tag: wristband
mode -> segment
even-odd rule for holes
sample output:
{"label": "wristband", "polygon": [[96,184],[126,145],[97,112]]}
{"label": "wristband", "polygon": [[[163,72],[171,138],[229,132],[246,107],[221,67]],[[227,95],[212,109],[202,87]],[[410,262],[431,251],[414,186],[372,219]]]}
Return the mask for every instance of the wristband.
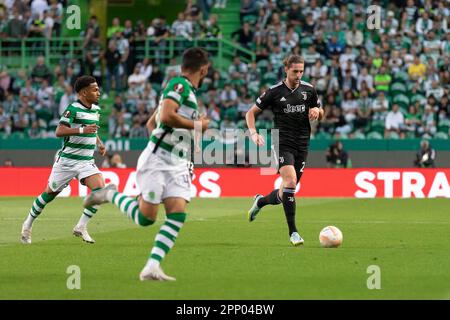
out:
{"label": "wristband", "polygon": [[259,133],[256,131],[252,133],[251,134],[252,137],[253,135]]}
{"label": "wristband", "polygon": [[83,126],[82,128],[81,126],[79,129],[79,134],[83,134],[84,130]]}

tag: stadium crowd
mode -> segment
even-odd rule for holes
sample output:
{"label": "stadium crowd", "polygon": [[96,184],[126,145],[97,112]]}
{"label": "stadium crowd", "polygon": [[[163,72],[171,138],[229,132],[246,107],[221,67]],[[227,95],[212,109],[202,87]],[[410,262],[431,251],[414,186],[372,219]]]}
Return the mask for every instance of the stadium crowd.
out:
{"label": "stadium crowd", "polygon": [[[258,95],[283,77],[282,59],[289,53],[301,54],[305,60],[305,73],[303,79],[316,87],[325,111],[324,121],[313,125],[314,138],[448,138],[450,125],[449,80],[450,34],[448,28],[450,11],[443,1],[413,1],[379,2],[381,9],[381,29],[368,29],[366,23],[367,1],[267,0],[241,0],[241,27],[231,35],[235,41],[256,54],[255,62],[245,63],[238,54],[227,68],[220,70],[213,65],[199,92],[199,106],[212,118],[211,126],[223,130],[245,127],[244,115]],[[213,38],[222,37],[217,17],[209,11],[215,4],[211,1],[188,1],[185,11],[179,13],[176,20],[170,23],[162,16],[155,18],[147,25],[142,21],[113,19],[112,24],[107,30],[107,41],[104,45],[100,39],[100,29],[96,16],[92,17],[83,33],[85,53],[83,60],[69,59],[54,67],[46,66],[44,57],[38,57],[32,69],[13,72],[0,65],[0,105],[0,135],[25,135],[33,138],[52,136],[60,115],[67,104],[75,98],[71,85],[78,74],[92,74],[97,78],[104,94],[104,101],[111,101],[108,123],[108,135],[113,138],[128,137],[147,137],[146,122],[156,108],[161,88],[174,76],[181,72],[176,58],[169,60],[160,58],[139,60],[137,52],[141,41],[147,37],[154,37],[154,42],[161,48],[167,45],[166,38],[175,36],[186,39],[186,43],[195,38]],[[57,13],[63,2],[53,0],[43,9],[45,0],[24,0],[9,0],[0,12],[0,32],[3,38],[8,38],[20,31],[20,36],[30,36],[36,26],[32,17],[39,17],[44,23],[38,23],[43,36],[58,36]],[[257,128],[271,128],[273,115],[269,110],[258,116]],[[226,9],[226,1],[216,2],[216,7]],[[53,23],[53,29],[46,28]]]}

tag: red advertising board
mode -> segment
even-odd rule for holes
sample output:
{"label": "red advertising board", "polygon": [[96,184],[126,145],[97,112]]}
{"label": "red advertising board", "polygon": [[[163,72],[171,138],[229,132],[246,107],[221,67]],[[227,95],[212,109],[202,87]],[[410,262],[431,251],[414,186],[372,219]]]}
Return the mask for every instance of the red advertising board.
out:
{"label": "red advertising board", "polygon": [[[305,170],[297,192],[297,196],[310,197],[335,197],[366,198],[381,197],[426,198],[443,197],[450,198],[450,169],[316,169],[310,168]],[[192,196],[203,197],[249,197],[257,193],[267,193],[280,185],[282,179],[277,175],[267,175],[258,168],[196,168],[193,183]],[[35,196],[44,190],[51,168],[0,168],[0,196]],[[102,171],[107,183],[112,182],[118,184],[120,191],[130,195],[137,195],[139,190],[136,184],[136,173],[134,169],[106,169]],[[74,179],[69,187],[62,192],[61,196],[84,196],[89,192]]]}

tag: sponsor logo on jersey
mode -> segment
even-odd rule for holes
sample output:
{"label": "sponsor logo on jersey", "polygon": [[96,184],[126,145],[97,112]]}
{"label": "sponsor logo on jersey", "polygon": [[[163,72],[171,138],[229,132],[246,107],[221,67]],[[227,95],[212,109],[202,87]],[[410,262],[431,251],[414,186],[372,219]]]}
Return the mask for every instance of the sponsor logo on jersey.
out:
{"label": "sponsor logo on jersey", "polygon": [[306,100],[307,98],[307,92],[301,92],[302,96],[303,96],[303,100]]}
{"label": "sponsor logo on jersey", "polygon": [[178,83],[176,83],[173,88],[175,92],[176,92],[181,94],[184,90],[184,88],[182,84]]}
{"label": "sponsor logo on jersey", "polygon": [[283,102],[284,101],[286,101],[286,99],[287,98],[283,97],[279,100]]}
{"label": "sponsor logo on jersey", "polygon": [[304,104],[300,105],[295,105],[293,106],[289,104],[287,104],[286,108],[283,109],[284,113],[295,113],[299,112],[301,113],[305,112],[306,108],[306,106]]}

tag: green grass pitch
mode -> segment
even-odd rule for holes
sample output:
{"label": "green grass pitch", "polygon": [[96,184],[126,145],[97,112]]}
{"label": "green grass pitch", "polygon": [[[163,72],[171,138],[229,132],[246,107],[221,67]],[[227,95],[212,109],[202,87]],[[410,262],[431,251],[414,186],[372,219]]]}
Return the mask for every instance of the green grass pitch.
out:
{"label": "green grass pitch", "polygon": [[[252,202],[251,198],[194,199],[188,209],[188,219],[173,249],[163,262],[164,272],[177,278],[177,282],[142,282],[137,278],[153,245],[153,240],[164,216],[161,208],[158,223],[147,228],[138,227],[129,221],[111,204],[102,207],[90,223],[89,230],[97,242],[92,245],[84,243],[70,234],[81,213],[81,198],[57,199],[48,205],[33,227],[33,245],[26,246],[19,243],[21,225],[34,199],[30,197],[4,198],[0,199],[0,299],[236,299],[450,299],[450,215],[448,199],[297,199],[297,224],[306,244],[302,247],[292,247],[289,242],[282,206],[267,206],[253,223],[247,221],[246,212]],[[335,249],[320,248],[318,238],[319,230],[328,225],[335,225],[343,231],[344,239],[342,247]],[[67,268],[72,265],[80,266],[81,273],[81,290],[69,290],[66,285],[68,277]],[[371,264],[379,266],[381,274],[381,289],[368,290],[367,281],[371,274],[366,271]]]}

